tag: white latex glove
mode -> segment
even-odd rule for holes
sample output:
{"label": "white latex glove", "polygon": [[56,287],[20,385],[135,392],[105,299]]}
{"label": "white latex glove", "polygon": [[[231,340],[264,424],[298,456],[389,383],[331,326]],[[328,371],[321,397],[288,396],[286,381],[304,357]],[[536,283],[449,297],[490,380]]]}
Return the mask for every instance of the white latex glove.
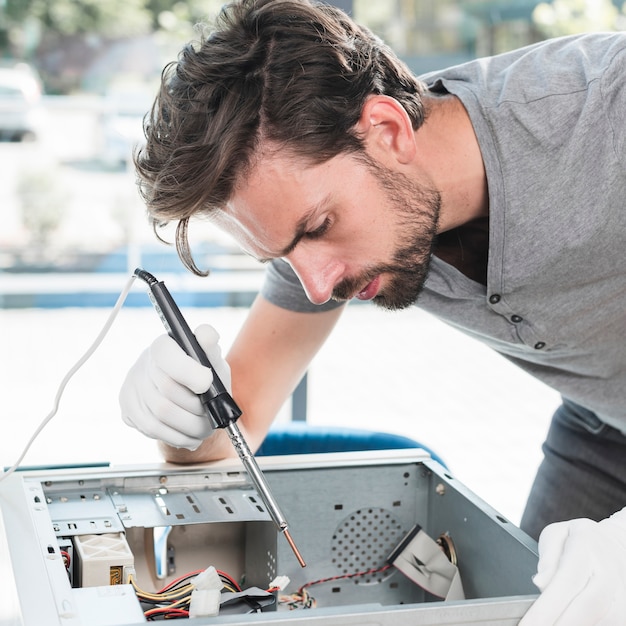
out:
{"label": "white latex glove", "polygon": [[[195,450],[211,433],[213,428],[198,396],[208,390],[213,380],[213,374],[210,368],[203,366],[186,354],[169,335],[161,335],[140,356],[128,373],[120,391],[119,399],[123,421],[149,437],[160,440],[174,447]],[[194,334],[227,389],[231,389],[230,368],[221,355],[218,333],[210,325],[200,325]]]}
{"label": "white latex glove", "polygon": [[626,624],[626,508],[597,523],[586,518],[551,524],[544,529],[539,538],[539,556],[538,571],[533,580],[542,593],[520,622],[520,626],[620,626]]}

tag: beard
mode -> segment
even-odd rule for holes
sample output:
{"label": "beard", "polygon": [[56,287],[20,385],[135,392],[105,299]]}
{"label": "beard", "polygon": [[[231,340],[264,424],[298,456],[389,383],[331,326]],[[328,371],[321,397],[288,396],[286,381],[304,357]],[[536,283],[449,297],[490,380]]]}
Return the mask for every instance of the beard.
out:
{"label": "beard", "polygon": [[361,156],[374,174],[387,198],[387,203],[397,222],[398,241],[391,262],[379,264],[369,267],[359,277],[350,277],[343,280],[334,288],[332,298],[339,301],[349,300],[361,289],[382,273],[390,277],[388,284],[372,299],[376,305],[387,310],[400,310],[415,304],[427,278],[436,235],[441,203],[440,191],[422,184],[416,183],[405,176],[382,167],[365,156]]}

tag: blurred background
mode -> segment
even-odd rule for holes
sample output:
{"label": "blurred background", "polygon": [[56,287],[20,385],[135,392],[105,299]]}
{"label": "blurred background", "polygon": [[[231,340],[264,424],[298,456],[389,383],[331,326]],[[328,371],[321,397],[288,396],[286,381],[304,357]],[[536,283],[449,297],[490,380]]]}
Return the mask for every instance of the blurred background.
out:
{"label": "blurred background", "polygon": [[[163,66],[175,58],[183,43],[197,37],[196,24],[210,21],[223,3],[209,0],[0,0],[0,419],[0,464],[11,465],[51,406],[61,378],[95,338],[133,269],[139,265],[165,280],[192,323],[211,322],[220,330],[227,350],[263,277],[259,268],[210,224],[195,223],[191,241],[198,265],[213,272],[208,279],[196,279],[183,268],[171,246],[156,241],[135,187],[131,150],[142,141],[142,119],[152,103]],[[409,435],[436,449],[462,481],[508,517],[517,521],[540,455],[540,446],[550,415],[559,400],[555,393],[518,371],[506,361],[417,310],[392,315],[367,305],[351,305],[336,331],[311,368],[306,391],[297,402],[310,422],[382,429]],[[586,31],[625,29],[626,4],[613,0],[339,0],[335,3],[383,37],[417,74],[557,36]],[[141,350],[162,330],[144,291],[136,285],[107,338],[65,393],[59,414],[34,444],[25,461],[31,464],[93,461],[140,462],[160,459],[154,443],[122,426],[116,396],[126,371]],[[278,419],[292,419],[296,405],[295,400]],[[384,391],[372,396],[372,387]]]}
{"label": "blurred background", "polygon": [[[0,159],[2,227],[0,233],[0,272],[122,272],[138,258],[138,252],[168,254],[146,226],[129,165],[132,146],[142,141],[141,120],[153,100],[163,65],[175,58],[183,43],[197,37],[196,24],[210,21],[223,3],[211,0],[0,0]],[[549,37],[587,30],[618,30],[625,27],[626,17],[622,0],[436,0],[335,0],[338,4],[386,40],[417,74],[481,56],[501,52]],[[198,230],[198,254],[229,254],[234,250],[211,229]],[[169,269],[180,267],[174,259],[166,262]],[[4,306],[14,306],[14,301],[7,295]]]}

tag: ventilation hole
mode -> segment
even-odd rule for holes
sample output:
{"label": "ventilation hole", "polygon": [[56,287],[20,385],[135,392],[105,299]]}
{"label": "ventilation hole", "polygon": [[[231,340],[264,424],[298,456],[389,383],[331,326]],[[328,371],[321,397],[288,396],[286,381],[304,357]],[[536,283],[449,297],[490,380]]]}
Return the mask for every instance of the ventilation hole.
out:
{"label": "ventilation hole", "polygon": [[273,580],[276,576],[276,558],[274,554],[268,550],[266,554],[267,556],[267,564],[266,562],[267,570],[267,576],[268,580]]}
{"label": "ventilation hole", "polygon": [[[398,520],[387,510],[370,508],[356,511],[347,517],[340,523],[332,537],[331,548],[334,566],[343,574],[352,574],[359,571],[382,568],[386,563],[386,556],[397,546],[397,535],[402,532],[402,528]],[[361,584],[374,584],[379,583],[391,575],[390,569],[372,574],[351,579],[352,583]]]}

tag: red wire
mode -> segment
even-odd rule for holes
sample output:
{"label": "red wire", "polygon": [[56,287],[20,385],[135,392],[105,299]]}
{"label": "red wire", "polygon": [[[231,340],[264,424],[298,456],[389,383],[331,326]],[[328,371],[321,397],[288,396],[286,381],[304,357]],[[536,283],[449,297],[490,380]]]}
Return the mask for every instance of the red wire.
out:
{"label": "red wire", "polygon": [[61,550],[60,552],[64,560],[66,569],[67,568],[68,570],[71,562],[71,559],[70,554],[66,551],[65,550]]}
{"label": "red wire", "polygon": [[143,614],[148,619],[155,616],[160,615],[164,615],[166,619],[170,616],[173,617],[175,616],[180,617],[189,617],[189,611],[183,609],[175,608],[170,608],[165,607],[161,608],[150,609]]}
{"label": "red wire", "polygon": [[198,574],[205,570],[195,570],[197,571],[190,572],[177,578],[169,583],[156,593],[158,594],[162,593],[166,591],[180,582],[188,578]]}
{"label": "red wire", "polygon": [[216,570],[219,575],[224,577],[225,578],[235,587],[237,591],[241,591],[242,590],[239,584],[228,574],[221,570]]}
{"label": "red wire", "polygon": [[388,564],[384,566],[379,568],[374,568],[364,571],[348,574],[341,575],[320,579],[314,581],[308,582],[301,586],[298,591],[299,594],[307,587],[322,583],[343,579],[350,578],[372,574],[381,572],[385,571],[392,566]]}

